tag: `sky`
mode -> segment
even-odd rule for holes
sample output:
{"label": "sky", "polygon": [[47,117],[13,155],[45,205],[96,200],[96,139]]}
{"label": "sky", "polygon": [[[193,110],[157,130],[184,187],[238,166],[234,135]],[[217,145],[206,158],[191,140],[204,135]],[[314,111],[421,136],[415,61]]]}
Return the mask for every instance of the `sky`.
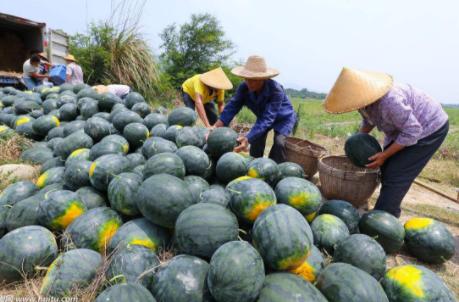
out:
{"label": "sky", "polygon": [[[303,88],[319,92],[328,92],[343,66],[367,70],[382,71],[393,75],[396,81],[410,84],[426,92],[443,103],[459,103],[459,1],[453,0],[285,0],[146,0],[141,21],[142,31],[155,53],[159,53],[160,38],[159,33],[168,25],[173,23],[180,24],[189,20],[191,14],[209,12],[218,18],[227,36],[236,46],[233,60],[244,61],[250,54],[258,54],[265,57],[269,66],[280,70],[281,74],[276,79],[286,87]],[[12,14],[36,21],[46,22],[49,27],[62,29],[68,33],[85,32],[88,22],[106,19],[110,14],[111,8],[118,0],[0,0],[0,12]]]}

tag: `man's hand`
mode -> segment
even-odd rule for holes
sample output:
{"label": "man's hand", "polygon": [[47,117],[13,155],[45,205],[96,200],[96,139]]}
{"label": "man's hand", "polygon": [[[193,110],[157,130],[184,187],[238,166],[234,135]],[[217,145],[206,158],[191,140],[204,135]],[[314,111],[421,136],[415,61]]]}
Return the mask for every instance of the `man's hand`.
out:
{"label": "man's hand", "polygon": [[376,169],[382,166],[388,157],[386,153],[382,152],[379,152],[369,158],[370,161],[373,161],[365,166],[371,169]]}
{"label": "man's hand", "polygon": [[248,140],[245,136],[241,136],[236,140],[239,142],[239,146],[237,146],[234,148],[234,152],[238,152],[236,153],[243,152],[247,152],[248,150],[248,144],[249,146]]}

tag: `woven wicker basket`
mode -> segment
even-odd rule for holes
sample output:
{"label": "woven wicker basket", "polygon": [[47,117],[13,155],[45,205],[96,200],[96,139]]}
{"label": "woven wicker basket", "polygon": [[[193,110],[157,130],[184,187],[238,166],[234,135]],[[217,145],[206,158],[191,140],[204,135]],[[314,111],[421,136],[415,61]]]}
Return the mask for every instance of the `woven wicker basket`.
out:
{"label": "woven wicker basket", "polygon": [[306,177],[307,178],[311,178],[317,172],[319,159],[327,154],[327,150],[323,147],[307,140],[303,140],[298,138],[292,137],[288,137],[285,144],[286,150],[286,157],[287,161],[296,163],[303,167]]}
{"label": "woven wicker basket", "polygon": [[343,156],[328,156],[321,159],[318,166],[322,193],[326,199],[339,199],[351,202],[355,207],[359,207],[367,203],[367,201],[375,191],[380,182],[379,170],[361,168],[353,165],[347,157]]}

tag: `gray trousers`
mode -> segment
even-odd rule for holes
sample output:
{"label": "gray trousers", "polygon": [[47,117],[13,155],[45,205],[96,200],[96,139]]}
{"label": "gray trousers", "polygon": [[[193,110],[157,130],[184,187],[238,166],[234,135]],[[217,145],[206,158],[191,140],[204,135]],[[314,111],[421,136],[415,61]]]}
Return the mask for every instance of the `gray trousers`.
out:
{"label": "gray trousers", "polygon": [[[274,142],[269,154],[269,158],[273,159],[276,163],[280,163],[285,162],[286,158],[285,142],[286,136],[278,133],[274,131]],[[255,158],[263,157],[266,144],[267,135],[269,131],[266,132],[266,133],[257,139],[251,142],[250,147],[250,155]]]}
{"label": "gray trousers", "polygon": [[448,122],[434,133],[427,137],[420,140],[414,145],[405,148],[388,159],[386,161],[381,168],[382,179],[381,180],[382,188],[374,209],[383,210],[397,217],[400,217],[401,211],[400,206],[402,201],[416,177],[419,175],[428,162],[439,148],[445,139],[449,129],[449,124]]}

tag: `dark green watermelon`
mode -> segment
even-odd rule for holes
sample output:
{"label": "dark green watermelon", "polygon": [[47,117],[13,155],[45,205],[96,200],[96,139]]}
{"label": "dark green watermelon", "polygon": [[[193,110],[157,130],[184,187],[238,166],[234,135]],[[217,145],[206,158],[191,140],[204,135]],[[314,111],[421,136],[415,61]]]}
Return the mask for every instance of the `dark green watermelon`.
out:
{"label": "dark green watermelon", "polygon": [[232,210],[241,221],[252,224],[261,213],[271,206],[275,205],[277,202],[275,193],[269,185],[263,181],[259,179],[244,176],[234,180],[227,185],[226,190],[230,195],[231,197],[229,205]]}
{"label": "dark green watermelon", "polygon": [[123,248],[136,245],[148,248],[154,252],[158,252],[162,249],[166,248],[169,242],[170,238],[168,231],[162,227],[154,224],[144,218],[137,218],[123,224],[109,242],[108,251],[112,252],[116,249],[123,249]]}
{"label": "dark green watermelon", "polygon": [[0,239],[0,283],[7,282],[19,281],[23,279],[23,275],[30,277],[37,273],[36,266],[47,266],[56,258],[58,253],[56,240],[53,234],[48,230],[40,226],[26,226],[14,230],[8,233]]}
{"label": "dark green watermelon", "polygon": [[14,107],[16,115],[27,114],[33,111],[34,110],[40,109],[40,105],[37,103],[33,101],[22,100],[20,101],[16,101]]}
{"label": "dark green watermelon", "polygon": [[364,271],[349,264],[343,263],[333,263],[326,267],[320,275],[317,280],[316,286],[330,302],[346,301],[347,302],[387,302],[389,301],[381,285],[370,275]]}
{"label": "dark green watermelon", "polygon": [[145,99],[144,98],[140,93],[134,92],[130,92],[126,97],[125,99],[126,107],[130,109],[136,104],[139,103],[145,103]]}
{"label": "dark green watermelon", "polygon": [[124,156],[116,154],[109,154],[100,157],[93,162],[90,167],[89,172],[89,176],[92,186],[101,191],[106,191],[110,182],[115,176],[124,172],[129,169],[129,161]]}
{"label": "dark green watermelon", "polygon": [[362,234],[354,234],[341,241],[335,248],[333,259],[334,262],[341,262],[350,264],[365,271],[371,275],[377,280],[379,280],[383,277],[386,270],[386,255],[384,250],[378,242],[369,236]]}
{"label": "dark green watermelon", "polygon": [[101,95],[101,97],[97,100],[99,100],[98,105],[100,109],[100,110],[108,112],[112,109],[115,104],[120,104],[124,101],[117,96],[111,93],[105,93]]}
{"label": "dark green watermelon", "polygon": [[324,263],[324,259],[320,251],[316,246],[312,245],[311,248],[310,253],[304,262],[299,266],[289,271],[295,274],[312,283],[317,279],[317,277],[321,272],[325,265]]}
{"label": "dark green watermelon", "polygon": [[52,129],[48,132],[47,139],[49,141],[54,138],[63,138],[65,137],[64,132],[64,128],[61,123],[59,127],[56,127]]}
{"label": "dark green watermelon", "polygon": [[128,145],[123,145],[118,142],[110,141],[101,141],[93,146],[90,151],[89,155],[89,159],[91,160],[95,160],[103,156],[111,154],[115,155],[123,155],[127,153],[125,152],[128,147]]}
{"label": "dark green watermelon", "polygon": [[275,188],[276,197],[278,202],[287,204],[297,209],[301,213],[306,216],[311,214],[315,212],[320,208],[322,199],[322,195],[319,189],[311,182],[303,178],[293,177],[287,177],[278,182]]}
{"label": "dark green watermelon", "polygon": [[142,177],[136,174],[132,173],[122,173],[115,176],[110,182],[107,192],[108,199],[110,203],[111,208],[115,210],[119,213],[126,216],[133,217],[138,216],[140,213],[137,206],[135,197],[138,188],[142,182]]}
{"label": "dark green watermelon", "polygon": [[82,187],[91,185],[90,180],[89,173],[91,166],[92,162],[85,160],[81,160],[79,161],[72,161],[66,166],[63,178],[64,183],[66,187],[71,190],[76,190]]}
{"label": "dark green watermelon", "polygon": [[224,187],[216,185],[211,185],[210,188],[204,191],[200,194],[199,202],[208,203],[213,203],[227,207],[231,199],[231,195],[226,191]]}
{"label": "dark green watermelon", "polygon": [[85,98],[91,98],[96,99],[98,96],[97,92],[92,88],[90,87],[86,87],[77,92],[75,91],[73,91],[77,93],[77,97],[78,99]]}
{"label": "dark green watermelon", "polygon": [[144,119],[144,124],[150,129],[151,129],[157,125],[162,124],[163,124],[167,126],[167,116],[164,115],[159,113],[149,113]]}
{"label": "dark green watermelon", "polygon": [[227,152],[231,152],[237,144],[237,139],[238,135],[233,129],[226,127],[222,127],[213,130],[209,133],[207,141],[207,149],[209,153],[212,157],[217,159]]}
{"label": "dark green watermelon", "polygon": [[54,152],[56,155],[64,159],[65,159],[74,151],[81,148],[91,148],[93,144],[92,138],[86,134],[85,134],[83,130],[78,130],[80,131],[75,132],[64,138],[61,142],[56,145]]}
{"label": "dark green watermelon", "polygon": [[172,125],[167,128],[165,133],[163,137],[168,140],[174,143],[174,145],[176,141],[176,137],[178,133],[183,127],[179,125]]}
{"label": "dark green watermelon", "polygon": [[248,165],[249,161],[246,158],[239,154],[234,152],[227,152],[220,157],[217,162],[216,169],[216,175],[219,181],[223,183],[228,183],[237,178],[246,175],[248,171]]}
{"label": "dark green watermelon", "polygon": [[146,160],[142,153],[131,153],[126,156],[127,159],[129,160],[131,169],[133,169],[136,167],[140,165],[144,165],[146,162]]}
{"label": "dark green watermelon", "polygon": [[209,188],[209,184],[206,180],[201,177],[193,175],[189,175],[184,178],[184,181],[187,183],[189,191],[191,192],[193,199],[196,203],[199,202],[201,193],[208,189]]}
{"label": "dark green watermelon", "polygon": [[112,209],[105,207],[99,207],[90,210],[76,218],[66,229],[63,236],[64,244],[66,247],[86,248],[92,249],[103,253],[111,239],[115,234],[122,223],[122,221],[118,214]]}
{"label": "dark green watermelon", "polygon": [[320,248],[326,250],[329,254],[333,254],[334,249],[336,245],[349,236],[349,231],[345,223],[339,218],[335,216],[328,214],[323,214],[316,217],[312,222],[311,227],[314,237],[314,244]]}
{"label": "dark green watermelon", "polygon": [[79,110],[81,115],[85,120],[90,118],[95,114],[99,112],[98,102],[96,100],[90,99],[89,100],[81,104],[81,106],[79,106]]}
{"label": "dark green watermelon", "polygon": [[151,128],[150,135],[151,136],[159,137],[163,137],[164,139],[167,129],[167,125],[163,124],[159,124]]}
{"label": "dark green watermelon", "polygon": [[43,200],[38,195],[34,195],[29,197],[14,204],[11,208],[4,206],[0,206],[0,208],[4,208],[9,209],[6,214],[4,218],[4,222],[6,227],[9,231],[22,227],[30,225],[39,225],[40,221],[39,208],[40,202]]}
{"label": "dark green watermelon", "polygon": [[36,185],[40,189],[48,185],[55,183],[61,182],[64,175],[64,167],[60,166],[61,167],[55,167],[51,168],[40,175],[37,180]]}
{"label": "dark green watermelon", "polygon": [[107,204],[106,196],[92,187],[90,186],[85,186],[87,187],[82,187],[77,190],[76,192],[78,195],[80,200],[84,203],[88,210],[91,209],[98,207],[105,207]]}
{"label": "dark green watermelon", "polygon": [[122,132],[123,130],[128,124],[133,123],[143,123],[143,119],[136,113],[129,110],[125,110],[127,111],[122,111],[113,116],[112,122],[114,126],[118,131]]}
{"label": "dark green watermelon", "polygon": [[90,88],[91,87],[87,84],[81,83],[83,84],[77,84],[73,85],[73,92],[77,94],[82,90],[86,88]]}
{"label": "dark green watermelon", "polygon": [[278,181],[280,177],[280,173],[276,163],[272,159],[268,158],[256,158],[249,163],[248,167],[248,171],[247,175],[254,178],[259,178],[265,181],[272,186],[275,186]]}
{"label": "dark green watermelon", "polygon": [[102,118],[94,116],[87,120],[87,121],[84,128],[85,133],[87,134],[96,142],[100,141],[103,138],[113,133],[113,126],[106,120]]}
{"label": "dark green watermelon", "polygon": [[161,226],[169,228],[174,228],[176,219],[182,211],[194,203],[195,203],[186,183],[182,180],[174,176],[166,174],[158,174],[148,178],[142,183],[137,192],[137,205],[141,213],[152,222]]}
{"label": "dark green watermelon", "polygon": [[175,142],[179,148],[185,146],[192,145],[190,146],[195,146],[201,148],[205,143],[205,137],[201,136],[198,129],[194,127],[184,127],[177,133]]}
{"label": "dark green watermelon", "polygon": [[311,283],[293,274],[287,273],[273,273],[266,276],[264,283],[257,301],[260,302],[297,302],[302,301],[307,302],[311,301],[318,302],[327,302],[327,300],[320,291],[315,288]]}
{"label": "dark green watermelon", "polygon": [[184,178],[186,172],[184,163],[181,158],[177,155],[173,153],[166,152],[164,153],[160,153],[155,155],[148,159],[145,165],[143,173],[145,179],[153,175],[162,174],[169,174],[180,178]]}
{"label": "dark green watermelon", "polygon": [[257,219],[254,224],[252,230],[252,241],[255,248],[259,251],[267,265],[271,268],[277,270],[281,270],[292,269],[299,266],[305,261],[309,254],[313,240],[311,229],[303,216],[295,209],[283,204],[279,204],[270,207],[263,212]]}
{"label": "dark green watermelon", "polygon": [[21,181],[11,184],[0,193],[0,205],[13,205],[17,202],[29,197],[36,193],[38,189],[38,187],[30,181],[26,180],[25,181]]}
{"label": "dark green watermelon", "polygon": [[454,294],[446,285],[442,279],[433,272],[425,267],[418,265],[413,265],[410,264],[394,267],[388,270],[381,282],[382,285],[390,302],[417,302],[440,301],[456,301]]}
{"label": "dark green watermelon", "polygon": [[51,149],[52,150],[54,150],[55,146],[64,139],[60,137],[54,137],[56,138],[49,139],[47,143],[47,147]]}
{"label": "dark green watermelon", "polygon": [[94,251],[87,249],[74,249],[61,254],[50,266],[48,269],[40,290],[40,294],[44,296],[61,297],[65,297],[71,295],[75,290],[87,288],[96,276],[97,271],[102,264],[102,258],[100,254]]}
{"label": "dark green watermelon", "polygon": [[138,114],[143,118],[144,118],[149,114],[151,113],[151,109],[149,105],[146,103],[136,103],[131,109],[132,111]]}
{"label": "dark green watermelon", "polygon": [[382,151],[381,147],[378,141],[372,136],[368,134],[364,133],[358,133],[351,136],[346,140],[344,148],[346,156],[356,165],[361,167],[365,167],[370,162],[369,158],[377,153]]}
{"label": "dark green watermelon", "polygon": [[405,233],[405,240],[406,246],[410,254],[411,254],[420,260],[428,263],[439,264],[446,262],[454,256],[455,252],[455,239],[449,230],[441,223],[431,218],[413,217],[408,220],[404,225]]}
{"label": "dark green watermelon", "polygon": [[26,150],[22,152],[21,157],[20,157],[22,161],[30,162],[36,164],[42,164],[48,160],[53,158],[54,157],[53,152],[54,151],[49,148],[45,147],[38,147],[34,148],[31,148]]}
{"label": "dark green watermelon", "polygon": [[360,218],[359,214],[356,208],[353,207],[351,203],[341,200],[329,200],[322,204],[318,213],[319,215],[324,214],[330,214],[335,216],[341,219],[347,226],[351,234],[358,233],[358,225]]}
{"label": "dark green watermelon", "polygon": [[304,169],[299,165],[295,163],[291,162],[286,162],[278,164],[278,168],[280,173],[280,177],[282,178],[291,177],[295,177],[304,178],[305,176]]}
{"label": "dark green watermelon", "polygon": [[59,127],[60,123],[59,119],[55,116],[51,115],[45,115],[38,118],[32,123],[32,127],[34,131],[43,136],[46,136],[50,130],[56,127]]}
{"label": "dark green watermelon", "polygon": [[63,126],[64,130],[64,137],[66,137],[76,132],[83,130],[84,133],[84,129],[86,122],[81,120],[75,120],[67,123]]}
{"label": "dark green watermelon", "polygon": [[123,131],[123,136],[127,139],[129,143],[132,148],[137,148],[143,145],[144,142],[148,139],[150,134],[148,129],[144,124],[138,123],[131,123],[127,125],[126,125]]}
{"label": "dark green watermelon", "polygon": [[360,232],[373,238],[381,244],[387,254],[397,253],[403,245],[405,235],[405,231],[402,224],[398,220],[397,218],[386,212],[378,210],[373,210],[363,215],[359,222],[359,228]]}
{"label": "dark green watermelon", "polygon": [[219,247],[211,258],[209,271],[207,277],[207,282],[210,292],[215,299],[222,302],[241,301],[253,301],[257,298],[262,287],[265,278],[265,274],[263,260],[258,251],[251,246],[248,242],[242,241],[231,241]]}
{"label": "dark green watermelon", "polygon": [[197,115],[195,111],[187,107],[180,107],[173,110],[172,110],[168,117],[168,124],[171,125],[179,125],[183,127],[186,126],[193,126],[197,119]]}
{"label": "dark green watermelon", "polygon": [[177,146],[172,142],[163,138],[159,137],[154,137],[147,139],[143,145],[142,150],[142,154],[148,159],[154,155],[161,153],[167,152],[171,152],[173,153],[177,150]]}
{"label": "dark green watermelon", "polygon": [[85,161],[89,160],[90,150],[91,149],[85,148],[81,148],[73,151],[68,157],[65,162],[65,165],[66,167],[70,165],[71,163],[81,161]]}
{"label": "dark green watermelon", "polygon": [[[59,119],[62,121],[74,121],[78,114],[78,109],[76,104],[70,103],[68,103],[61,106],[58,111]],[[48,112],[51,114],[53,111]]]}
{"label": "dark green watermelon", "polygon": [[158,301],[191,302],[211,301],[211,297],[206,284],[206,278],[209,268],[209,264],[203,260],[193,256],[185,255],[179,255],[171,259],[166,265],[161,267],[154,277],[150,289],[153,294]]}
{"label": "dark green watermelon", "polygon": [[96,298],[95,302],[117,301],[142,302],[156,302],[156,300],[150,292],[143,286],[139,284],[133,283],[128,283],[126,284],[117,284],[107,288]]}
{"label": "dark green watermelon", "polygon": [[195,175],[203,177],[206,175],[206,172],[210,165],[210,161],[206,153],[197,147],[195,146],[185,146],[180,148],[176,151],[176,155],[181,158],[185,166],[186,174],[189,175]]}

